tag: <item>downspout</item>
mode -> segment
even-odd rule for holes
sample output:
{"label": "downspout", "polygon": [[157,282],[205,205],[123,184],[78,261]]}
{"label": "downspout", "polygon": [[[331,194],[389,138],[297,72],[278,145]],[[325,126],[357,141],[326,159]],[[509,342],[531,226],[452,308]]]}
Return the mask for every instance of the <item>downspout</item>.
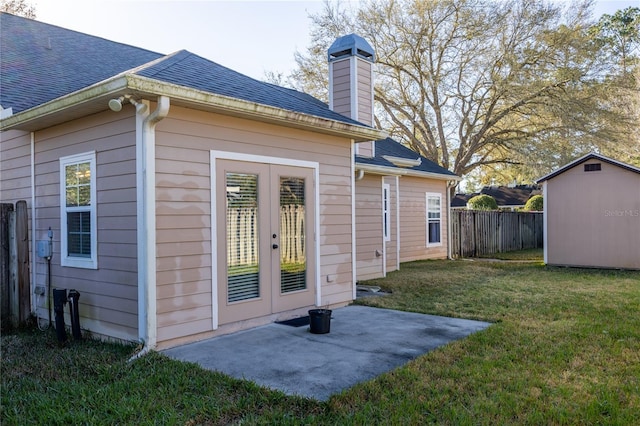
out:
{"label": "downspout", "polygon": [[157,106],[153,113],[148,114],[148,103],[133,102],[136,108],[136,137],[137,195],[138,202],[137,221],[138,261],[138,314],[139,337],[144,345],[143,349],[130,359],[135,359],[144,355],[156,347],[157,340],[156,295],[156,246],[155,189],[155,125],[168,115],[170,104],[169,98],[165,96],[160,96],[157,101]]}
{"label": "downspout", "polygon": [[363,169],[358,169],[357,171],[356,169],[357,175],[355,178],[356,181],[359,181],[363,179],[365,172]]}
{"label": "downspout", "polygon": [[452,250],[451,243],[452,245],[451,216],[451,195],[450,197],[451,191],[449,190],[456,185],[456,181],[447,181],[446,190],[446,196],[447,218],[447,257],[449,260],[453,260],[452,254]]}

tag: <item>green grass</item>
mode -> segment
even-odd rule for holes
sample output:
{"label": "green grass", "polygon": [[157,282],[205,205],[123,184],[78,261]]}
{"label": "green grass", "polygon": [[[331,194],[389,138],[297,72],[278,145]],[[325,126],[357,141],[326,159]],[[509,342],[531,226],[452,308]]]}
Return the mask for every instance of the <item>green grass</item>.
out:
{"label": "green grass", "polygon": [[59,347],[52,332],[22,331],[2,335],[2,383],[0,421],[3,425],[26,424],[428,424],[477,425],[601,424],[624,425],[640,424],[640,272],[553,268],[534,263],[447,261],[425,261],[406,264],[385,279],[366,282],[392,292],[390,296],[361,299],[358,304],[490,321],[495,323],[488,329],[444,346],[378,378],[355,386],[323,403],[285,395],[155,354],[127,363],[134,347],[86,341]]}

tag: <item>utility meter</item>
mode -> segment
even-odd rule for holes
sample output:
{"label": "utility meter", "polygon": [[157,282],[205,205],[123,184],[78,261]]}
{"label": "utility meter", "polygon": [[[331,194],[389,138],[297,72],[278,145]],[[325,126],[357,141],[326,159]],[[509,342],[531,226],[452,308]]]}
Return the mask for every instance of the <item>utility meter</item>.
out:
{"label": "utility meter", "polygon": [[38,240],[37,243],[37,253],[38,257],[43,258],[49,258],[52,256],[51,249],[51,245],[50,241],[46,240]]}

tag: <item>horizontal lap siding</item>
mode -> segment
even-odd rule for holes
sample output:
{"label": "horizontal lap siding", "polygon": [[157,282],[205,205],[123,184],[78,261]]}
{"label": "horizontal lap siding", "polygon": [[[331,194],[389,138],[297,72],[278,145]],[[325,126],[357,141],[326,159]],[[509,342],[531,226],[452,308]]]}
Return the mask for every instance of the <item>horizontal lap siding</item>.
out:
{"label": "horizontal lap siding", "polygon": [[365,174],[364,178],[356,182],[356,244],[357,280],[363,280],[383,277],[383,256],[376,256],[376,251],[383,251],[382,197],[381,176]]}
{"label": "horizontal lap siding", "polygon": [[[211,224],[210,151],[213,150],[320,162],[320,268],[323,287],[323,303],[337,303],[350,301],[352,292],[351,244],[350,145],[347,140],[293,129],[172,106],[169,116],[158,124],[156,131],[156,150],[157,282],[158,343],[199,333],[212,332],[212,274],[211,255],[218,245],[211,242]],[[327,282],[327,274],[335,277],[332,283]]]}
{"label": "horizontal lap siding", "polygon": [[30,145],[31,138],[29,132],[15,131],[10,131],[0,132],[0,202],[7,203],[14,203],[20,200],[25,200],[30,211],[31,203],[31,194],[30,161],[31,150]]}
{"label": "horizontal lap siding", "polygon": [[[138,339],[137,304],[136,178],[135,147],[135,120],[132,107],[119,114],[108,112],[102,113],[37,132],[35,145],[36,217],[36,239],[46,239],[49,226],[54,231],[54,253],[52,259],[52,287],[74,289],[80,292],[79,307],[81,327],[96,333],[127,340]],[[96,151],[97,218],[98,246],[98,270],[60,267],[60,194],[59,157]],[[35,261],[37,285],[46,285],[46,263],[36,257]],[[47,318],[46,302],[40,301],[38,305],[39,316]]]}
{"label": "horizontal lap siding", "polygon": [[350,59],[333,62],[329,65],[333,67],[332,75],[333,81],[333,110],[339,113],[349,117],[351,116],[351,88],[350,65]]}
{"label": "horizontal lap siding", "polygon": [[[401,230],[400,241],[400,261],[404,262],[423,259],[442,258],[447,257],[447,230],[446,185],[445,181],[426,179],[414,177],[400,177],[400,226]],[[442,222],[441,233],[442,246],[426,247],[426,192],[441,194],[441,218]]]}

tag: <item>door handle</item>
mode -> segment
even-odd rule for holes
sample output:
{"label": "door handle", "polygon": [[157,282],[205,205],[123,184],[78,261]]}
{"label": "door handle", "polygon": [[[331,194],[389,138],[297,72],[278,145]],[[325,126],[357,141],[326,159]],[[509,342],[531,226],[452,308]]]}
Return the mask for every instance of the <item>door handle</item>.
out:
{"label": "door handle", "polygon": [[278,247],[278,244],[273,244],[272,247],[274,249],[278,249],[279,245]]}

